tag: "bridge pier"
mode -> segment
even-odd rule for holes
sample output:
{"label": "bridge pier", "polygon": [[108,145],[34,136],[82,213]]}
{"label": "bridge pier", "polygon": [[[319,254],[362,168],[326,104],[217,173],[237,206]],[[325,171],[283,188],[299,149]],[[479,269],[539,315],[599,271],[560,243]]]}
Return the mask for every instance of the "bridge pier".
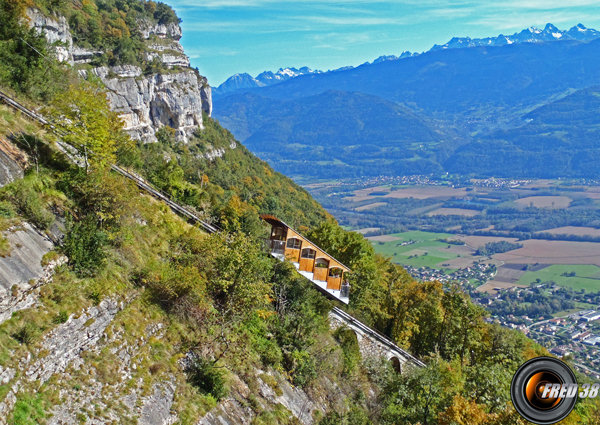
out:
{"label": "bridge pier", "polygon": [[413,365],[419,367],[426,366],[422,362],[404,350],[399,347],[392,341],[384,335],[372,329],[337,307],[336,307],[329,313],[330,327],[334,330],[343,326],[355,332],[357,339],[360,353],[363,359],[371,358],[375,359],[380,358],[391,361],[394,368],[397,372],[401,372],[407,364]]}

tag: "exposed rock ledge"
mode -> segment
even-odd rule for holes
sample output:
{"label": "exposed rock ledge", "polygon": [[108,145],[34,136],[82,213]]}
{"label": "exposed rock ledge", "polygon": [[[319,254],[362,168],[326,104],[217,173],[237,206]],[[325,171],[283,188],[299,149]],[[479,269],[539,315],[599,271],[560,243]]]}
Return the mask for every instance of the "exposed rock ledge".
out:
{"label": "exposed rock ledge", "polygon": [[26,15],[29,22],[29,26],[36,29],[39,34],[43,33],[48,41],[55,46],[57,58],[61,62],[66,61],[73,64],[73,57],[72,53],[73,47],[73,40],[68,23],[65,17],[61,16],[53,18],[45,16],[37,9],[27,8]]}
{"label": "exposed rock ledge", "polygon": [[[109,98],[112,108],[120,113],[125,123],[125,128],[132,138],[146,142],[156,142],[155,132],[165,124],[175,129],[177,139],[186,142],[191,134],[198,128],[203,129],[202,115],[204,111],[209,117],[212,112],[212,93],[205,77],[199,76],[196,71],[189,67],[189,61],[179,41],[183,32],[177,23],[165,25],[145,20],[138,22],[140,32],[147,43],[146,60],[157,58],[169,69],[182,68],[159,74],[143,75],[141,68],[130,65],[95,68],[92,72],[100,77],[106,86],[110,89]],[[102,51],[88,49],[73,45],[73,38],[66,20],[63,16],[49,17],[45,16],[37,9],[29,8],[26,12],[29,26],[44,34],[50,43],[54,43],[58,59],[73,64],[90,63],[96,55],[102,55]],[[80,70],[81,75],[85,77],[88,71]]]}
{"label": "exposed rock ledge", "polygon": [[0,138],[0,187],[19,179],[23,178],[24,172],[28,164],[28,159],[26,154],[4,139]]}
{"label": "exposed rock ledge", "polygon": [[10,255],[0,258],[0,323],[9,319],[13,312],[32,307],[37,303],[38,297],[37,288],[51,281],[55,268],[67,262],[67,258],[62,255],[42,268],[41,261],[44,255],[55,247],[49,238],[38,231],[28,223],[23,223],[2,233],[10,242],[11,250]]}
{"label": "exposed rock ledge", "polygon": [[210,88],[204,79],[199,80],[195,71],[191,69],[169,73],[144,76],[140,67],[130,65],[95,68],[92,72],[101,79],[109,90],[108,96],[112,109],[119,113],[123,119],[125,124],[124,128],[132,138],[146,142],[156,142],[155,132],[163,126],[167,125],[175,129],[177,139],[186,142],[191,134],[198,128],[203,128],[202,112],[209,114],[212,110]]}

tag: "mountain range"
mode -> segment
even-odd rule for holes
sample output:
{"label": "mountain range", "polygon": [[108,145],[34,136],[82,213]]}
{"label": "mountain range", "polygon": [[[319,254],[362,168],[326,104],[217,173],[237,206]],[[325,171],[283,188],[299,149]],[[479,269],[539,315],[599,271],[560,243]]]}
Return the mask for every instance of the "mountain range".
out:
{"label": "mountain range", "polygon": [[521,43],[531,43],[560,40],[566,40],[589,41],[600,37],[600,32],[596,30],[587,28],[583,25],[579,24],[566,31],[562,31],[552,24],[548,23],[543,30],[533,27],[528,28],[509,36],[501,35],[494,37],[472,39],[468,37],[457,37],[453,38],[447,43],[443,45],[435,45],[429,50],[432,51],[455,48],[464,48],[480,46],[500,46],[508,44]]}
{"label": "mountain range", "polygon": [[236,74],[230,77],[218,87],[213,89],[213,94],[216,96],[240,89],[256,87],[262,87],[276,84],[301,75],[322,73],[322,71],[314,70],[314,71],[307,67],[302,67],[298,69],[292,67],[290,68],[280,68],[277,72],[265,71],[254,77],[247,73]]}
{"label": "mountain range", "polygon": [[[428,51],[485,46],[500,46],[510,44],[545,42],[547,41],[564,40],[590,41],[600,37],[600,31],[588,28],[581,24],[575,26],[568,30],[560,30],[549,22],[542,31],[534,26],[508,36],[500,34],[496,37],[478,38],[472,39],[468,37],[455,37],[445,44],[441,45],[436,44]],[[277,72],[265,71],[254,77],[247,73],[236,74],[230,77],[218,87],[213,89],[213,94],[217,97],[236,90],[273,85],[301,75],[325,73],[319,70],[312,70],[306,66],[298,69],[292,67],[280,68]],[[423,53],[404,51],[398,56],[392,55],[381,55],[372,62],[366,62],[362,65],[376,64],[385,61],[403,59],[419,55]],[[353,66],[346,66],[333,70],[325,71],[332,72],[354,69]]]}
{"label": "mountain range", "polygon": [[[501,45],[475,45],[470,48],[440,48],[399,60],[383,60],[351,69],[298,76],[277,84],[236,90],[216,98],[214,115],[256,154],[270,162],[276,170],[294,176],[330,178],[451,172],[467,175],[507,177],[600,177],[600,169],[590,164],[600,146],[593,117],[600,113],[600,103],[596,102],[600,84],[600,39],[595,38],[597,33],[580,25],[563,33],[548,24],[544,30],[528,32],[540,40],[533,43],[519,32],[514,42]],[[568,34],[580,34],[579,40]]]}

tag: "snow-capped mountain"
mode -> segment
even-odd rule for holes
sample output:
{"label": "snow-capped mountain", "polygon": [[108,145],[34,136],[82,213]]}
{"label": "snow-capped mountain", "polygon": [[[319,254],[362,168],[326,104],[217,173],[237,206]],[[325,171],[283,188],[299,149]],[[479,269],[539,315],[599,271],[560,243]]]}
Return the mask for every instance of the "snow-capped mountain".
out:
{"label": "snow-capped mountain", "polygon": [[581,24],[573,27],[567,31],[562,31],[552,24],[548,23],[543,30],[539,29],[535,27],[531,27],[515,34],[507,36],[501,34],[497,37],[492,37],[477,39],[472,39],[469,37],[454,37],[447,43],[443,45],[434,45],[429,51],[459,48],[464,48],[482,46],[498,46],[517,43],[555,41],[556,40],[566,40],[589,41],[600,37],[600,32],[593,29],[589,29]]}
{"label": "snow-capped mountain", "polygon": [[312,70],[307,67],[302,67],[298,69],[291,67],[286,68],[280,68],[275,74],[271,71],[265,71],[259,74],[254,78],[250,75],[246,73],[240,74],[236,74],[229,78],[217,88],[213,89],[213,93],[218,95],[233,91],[241,88],[262,87],[276,84],[301,75],[312,74],[318,74],[324,72],[319,70]]}
{"label": "snow-capped mountain", "polygon": [[[588,28],[581,24],[575,26],[568,30],[560,30],[552,24],[548,23],[543,30],[533,27],[528,28],[520,32],[507,36],[500,34],[499,36],[486,38],[454,37],[447,43],[443,45],[434,45],[428,52],[441,50],[485,46],[497,46],[533,42],[544,42],[560,40],[573,40],[585,42],[600,38],[600,31]],[[275,73],[266,70],[254,78],[247,73],[236,74],[228,79],[212,92],[217,96],[240,89],[268,86],[282,82],[301,75],[312,74],[320,74],[325,72],[318,70],[312,70],[306,66],[298,69],[292,68],[281,68]],[[423,53],[412,53],[404,50],[399,56],[389,55],[380,56],[371,63],[367,62],[361,65],[372,65],[387,61],[398,60],[418,56]],[[353,66],[345,66],[337,69],[325,71],[327,73],[353,69]]]}
{"label": "snow-capped mountain", "polygon": [[386,55],[380,56],[371,63],[374,64],[386,61],[402,59],[410,57],[418,56],[420,54],[418,53],[412,53],[409,51],[403,51],[400,56],[390,55]]}
{"label": "snow-capped mountain", "polygon": [[301,75],[323,73],[319,70],[314,70],[314,71],[307,67],[302,67],[298,69],[291,67],[293,68],[281,68],[275,73],[269,71],[265,71],[258,75],[256,78],[257,81],[262,83],[265,85],[270,85],[278,83]]}

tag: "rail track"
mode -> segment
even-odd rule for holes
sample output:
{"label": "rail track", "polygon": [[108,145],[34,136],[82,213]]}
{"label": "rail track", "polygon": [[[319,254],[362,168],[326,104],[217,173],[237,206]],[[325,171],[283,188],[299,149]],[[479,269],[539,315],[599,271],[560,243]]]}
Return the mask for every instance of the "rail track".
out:
{"label": "rail track", "polygon": [[[142,178],[114,164],[111,164],[111,169],[121,175],[135,182],[138,187],[146,192],[153,197],[165,203],[175,212],[190,221],[199,225],[206,231],[210,233],[220,232],[219,228],[203,220],[194,213],[183,206],[173,201],[169,195],[155,188],[149,183]],[[65,136],[64,134],[38,113],[27,108],[6,94],[0,91],[0,101],[10,107],[20,112],[28,118],[41,124],[47,128],[59,137]]]}
{"label": "rail track", "polygon": [[[220,231],[221,229],[201,219],[195,214],[171,199],[169,195],[155,188],[141,177],[120,167],[115,164],[111,164],[111,169],[124,177],[133,181],[139,188],[147,193],[154,198],[164,202],[176,213],[184,217],[191,222],[196,223],[209,233],[215,233]],[[364,333],[369,338],[390,349],[401,353],[405,358],[418,367],[423,367],[426,365],[418,359],[399,347],[391,340],[381,333],[367,326],[339,308],[335,307],[332,312],[343,318],[346,321],[360,328]],[[41,115],[27,108],[16,101],[6,94],[0,91],[0,101],[31,119],[43,125],[59,137],[65,136],[64,134]],[[77,162],[67,148],[70,146],[61,141],[62,146],[58,146],[75,162]]]}

